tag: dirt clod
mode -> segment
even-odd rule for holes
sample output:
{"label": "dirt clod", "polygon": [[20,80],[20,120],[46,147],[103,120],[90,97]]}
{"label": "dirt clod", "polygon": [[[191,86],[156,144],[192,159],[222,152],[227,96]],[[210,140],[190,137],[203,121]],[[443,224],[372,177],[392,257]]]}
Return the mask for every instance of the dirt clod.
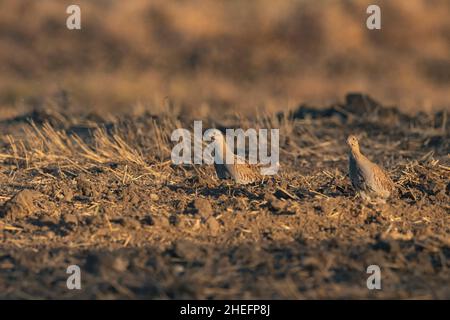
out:
{"label": "dirt clod", "polygon": [[160,198],[157,194],[153,193],[151,194],[150,195],[150,200],[154,201],[158,201]]}
{"label": "dirt clod", "polygon": [[206,219],[213,214],[213,210],[210,202],[206,199],[202,198],[197,198],[199,199],[195,199],[193,203],[193,206],[198,214],[202,217]]}
{"label": "dirt clod", "polygon": [[34,201],[38,199],[41,195],[41,193],[37,191],[27,189],[20,191],[16,194],[8,201],[7,201],[2,210],[2,215],[7,219],[15,220],[21,218],[25,217],[34,213],[35,213],[36,207]]}
{"label": "dirt clod", "polygon": [[207,218],[206,223],[211,234],[211,235],[215,236],[219,233],[220,227],[220,223],[213,217],[211,216]]}
{"label": "dirt clod", "polygon": [[63,217],[63,222],[67,225],[72,226],[76,226],[78,223],[78,219],[76,215],[72,214],[65,214]]}
{"label": "dirt clod", "polygon": [[199,245],[191,241],[187,240],[179,240],[174,244],[172,249],[175,254],[175,255],[188,261],[192,261],[197,260],[203,257],[204,253],[204,252]]}

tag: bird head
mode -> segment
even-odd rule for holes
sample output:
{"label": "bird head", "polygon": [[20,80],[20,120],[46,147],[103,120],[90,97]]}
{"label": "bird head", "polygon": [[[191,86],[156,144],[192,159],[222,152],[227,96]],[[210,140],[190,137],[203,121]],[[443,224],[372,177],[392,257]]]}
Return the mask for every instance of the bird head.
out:
{"label": "bird head", "polygon": [[221,131],[217,129],[213,129],[210,136],[211,140],[214,141],[222,142],[224,138],[224,137]]}
{"label": "bird head", "polygon": [[359,143],[357,137],[354,135],[350,135],[347,139],[347,143],[352,150],[359,150]]}

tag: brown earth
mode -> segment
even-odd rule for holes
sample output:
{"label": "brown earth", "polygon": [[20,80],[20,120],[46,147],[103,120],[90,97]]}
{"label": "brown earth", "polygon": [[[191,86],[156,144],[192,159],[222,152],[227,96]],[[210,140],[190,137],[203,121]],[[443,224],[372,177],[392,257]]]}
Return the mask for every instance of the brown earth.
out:
{"label": "brown earth", "polygon": [[[177,166],[170,162],[170,134],[174,128],[183,127],[192,129],[193,119],[166,105],[162,113],[117,118],[83,114],[72,114],[62,108],[38,108],[29,113],[1,119],[0,160],[0,298],[240,298],[290,299],[307,298],[450,298],[450,238],[449,234],[450,192],[450,130],[447,123],[447,112],[423,113],[412,116],[382,105],[368,97],[348,94],[345,102],[325,108],[302,106],[287,112],[248,118],[225,112],[204,119],[204,127],[280,128],[280,175],[262,185],[239,186],[227,181],[218,181],[211,165]],[[355,195],[347,176],[347,150],[345,139],[350,132],[361,136],[362,149],[368,157],[385,167],[397,185],[399,195],[385,204],[364,204]],[[68,290],[66,268],[72,264],[80,265],[82,273],[82,290]],[[366,268],[373,264],[379,265],[382,273],[382,290],[368,290]]]}

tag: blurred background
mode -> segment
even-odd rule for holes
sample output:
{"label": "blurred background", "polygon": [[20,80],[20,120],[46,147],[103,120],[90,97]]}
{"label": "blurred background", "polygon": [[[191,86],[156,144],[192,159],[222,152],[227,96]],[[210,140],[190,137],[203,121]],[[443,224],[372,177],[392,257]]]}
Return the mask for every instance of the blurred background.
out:
{"label": "blurred background", "polygon": [[[0,112],[5,117],[29,108],[39,108],[56,103],[75,112],[118,112],[139,113],[145,111],[158,112],[167,99],[182,110],[200,118],[212,110],[250,112],[257,110],[273,111],[293,107],[305,103],[322,106],[342,100],[348,91],[366,92],[386,105],[395,105],[408,112],[450,109],[450,0],[349,1],[277,0],[244,1],[240,0],[126,0],[67,1],[61,0],[0,0]],[[66,29],[66,6],[75,3],[81,7],[82,31]],[[377,4],[381,7],[382,29],[370,31],[366,27],[368,4]]]}

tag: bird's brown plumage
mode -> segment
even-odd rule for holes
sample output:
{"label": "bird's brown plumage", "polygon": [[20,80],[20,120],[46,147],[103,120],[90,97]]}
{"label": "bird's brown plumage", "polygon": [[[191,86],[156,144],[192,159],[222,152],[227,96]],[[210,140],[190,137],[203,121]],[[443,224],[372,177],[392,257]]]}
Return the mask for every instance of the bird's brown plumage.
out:
{"label": "bird's brown plumage", "polygon": [[363,199],[369,200],[373,198],[380,198],[385,199],[391,196],[395,189],[394,184],[388,175],[379,166],[368,159],[361,153],[358,140],[355,136],[352,135],[348,137],[347,142],[350,147],[349,160],[349,175],[353,186]]}
{"label": "bird's brown plumage", "polygon": [[[217,175],[219,179],[233,179],[236,183],[241,184],[247,184],[263,180],[263,176],[260,171],[261,168],[255,164],[250,164],[244,159],[238,158],[238,156],[234,155],[233,151],[229,149],[224,137],[220,132],[216,132],[213,137],[222,147],[222,151],[220,155],[215,155],[215,160],[214,165]],[[227,153],[231,153],[234,160],[233,163],[229,164],[225,163]],[[218,164],[216,160],[220,160],[221,163]]]}

